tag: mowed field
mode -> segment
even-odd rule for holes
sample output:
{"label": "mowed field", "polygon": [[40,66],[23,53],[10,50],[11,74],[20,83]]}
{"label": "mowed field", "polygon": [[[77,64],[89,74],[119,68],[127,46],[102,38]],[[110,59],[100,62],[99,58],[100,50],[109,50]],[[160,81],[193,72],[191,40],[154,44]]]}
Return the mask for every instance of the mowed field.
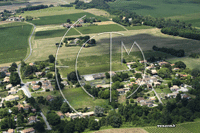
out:
{"label": "mowed field", "polygon": [[[109,6],[110,4],[111,8],[124,9],[129,10],[141,15],[150,15],[154,17],[165,17],[176,16],[186,14],[200,13],[199,3],[195,3],[194,4],[195,0],[157,0],[139,0],[141,1],[135,0],[117,0],[117,1],[109,3]],[[198,0],[197,0],[198,2],[200,1]]]}
{"label": "mowed field", "polygon": [[15,23],[3,24],[5,25],[0,25],[0,58],[0,63],[6,63],[19,61],[25,58],[26,54],[27,54],[28,44],[28,39],[30,35],[32,28],[32,26],[24,23],[13,22]]}
{"label": "mowed field", "polygon": [[75,21],[84,16],[85,14],[87,18],[94,17],[97,19],[100,19],[102,21],[108,21],[108,19],[100,16],[96,16],[90,13],[84,12],[80,13],[66,14],[60,15],[48,16],[44,16],[40,17],[37,19],[30,21],[28,21],[36,25],[43,25],[58,24],[66,23],[68,18],[69,19],[72,21]]}

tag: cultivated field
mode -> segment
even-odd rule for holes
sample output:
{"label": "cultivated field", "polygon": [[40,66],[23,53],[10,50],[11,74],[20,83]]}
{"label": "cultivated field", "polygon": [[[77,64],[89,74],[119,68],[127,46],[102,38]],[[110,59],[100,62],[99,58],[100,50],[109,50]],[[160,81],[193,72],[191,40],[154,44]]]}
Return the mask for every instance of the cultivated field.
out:
{"label": "cultivated field", "polygon": [[198,13],[200,12],[199,3],[194,3],[194,1],[184,0],[158,0],[150,0],[152,1],[146,0],[139,0],[141,1],[135,0],[117,0],[117,1],[109,3],[109,5],[113,8],[124,9],[129,10],[141,15],[150,15],[156,17],[165,17],[176,16],[186,14]]}
{"label": "cultivated field", "polygon": [[[186,56],[193,52],[200,50],[199,45],[199,41],[187,39],[184,39],[180,37],[175,37],[167,35],[161,33],[159,29],[153,29],[132,30],[128,31],[121,31],[119,32],[124,33],[124,37],[117,35],[113,34],[113,69],[118,70],[125,69],[119,65],[120,61],[121,41],[123,41],[128,51],[129,51],[134,41],[138,43],[144,52],[146,60],[147,59],[152,56],[165,58],[168,59],[175,57],[162,52],[152,52],[152,46],[155,45],[159,47],[173,47],[177,49],[184,49],[186,52]],[[105,35],[95,36],[97,42],[96,46],[91,47],[87,48],[83,48],[79,55],[78,62],[78,69],[81,74],[86,74],[91,72],[95,73],[104,71],[109,69],[109,34],[103,34]],[[33,54],[27,62],[33,62],[39,60],[46,60],[50,54],[56,55],[56,48],[55,43],[58,43],[61,39],[61,37],[57,37],[53,38],[43,39],[34,40],[33,49]],[[81,47],[80,46],[70,47],[66,47],[64,46],[60,48],[58,56],[59,65],[66,65],[71,67],[63,69],[61,71],[64,77],[70,72],[74,70],[75,61],[77,54]],[[141,52],[135,52],[139,50],[135,45],[132,51],[136,51],[131,53],[129,57],[125,52],[123,57],[130,61],[134,59],[134,58],[138,58],[142,59]],[[89,34],[91,37],[98,34]],[[192,47],[190,47],[192,43]],[[178,58],[178,60],[182,58]]]}
{"label": "cultivated field", "polygon": [[[66,28],[63,29],[53,30],[39,31],[35,33],[35,39],[43,39],[48,38],[61,37],[65,34],[68,29]],[[78,32],[74,29],[72,27],[72,30],[71,28],[67,34],[67,36],[78,35],[80,35],[79,32]]]}
{"label": "cultivated field", "polygon": [[125,29],[116,24],[107,24],[109,25],[104,25],[92,26],[82,27],[78,27],[77,30],[78,30],[83,34],[87,34],[98,33],[105,32],[120,31],[125,31]]}
{"label": "cultivated field", "polygon": [[20,60],[24,59],[27,53],[28,45],[28,38],[30,35],[32,28],[32,26],[24,23],[20,23],[14,22],[16,23],[11,23],[3,25],[0,25],[0,57],[1,55],[0,61],[1,65],[3,63],[8,63],[16,61],[20,61]]}
{"label": "cultivated field", "polygon": [[103,10],[92,8],[94,9],[87,9],[83,11],[93,14],[97,16],[110,17],[110,14],[107,12]]}
{"label": "cultivated field", "polygon": [[100,19],[102,21],[106,21],[109,19],[100,16],[96,16],[92,14],[84,12],[80,13],[66,14],[61,15],[47,16],[40,17],[37,19],[30,21],[32,23],[36,25],[46,25],[55,24],[59,24],[66,23],[68,18],[69,19],[72,21],[75,21],[84,16],[85,14],[87,18],[94,17],[97,19]]}

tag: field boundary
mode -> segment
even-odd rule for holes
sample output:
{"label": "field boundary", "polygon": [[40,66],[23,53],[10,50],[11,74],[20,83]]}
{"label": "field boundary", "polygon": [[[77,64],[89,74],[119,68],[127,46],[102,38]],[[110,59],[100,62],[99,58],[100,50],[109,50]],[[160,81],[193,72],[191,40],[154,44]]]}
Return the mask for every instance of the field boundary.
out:
{"label": "field boundary", "polygon": [[113,21],[113,22],[123,28],[127,31],[129,31],[126,27],[117,23]]}
{"label": "field boundary", "polygon": [[74,29],[81,35],[83,35],[78,29],[74,28],[72,29]]}

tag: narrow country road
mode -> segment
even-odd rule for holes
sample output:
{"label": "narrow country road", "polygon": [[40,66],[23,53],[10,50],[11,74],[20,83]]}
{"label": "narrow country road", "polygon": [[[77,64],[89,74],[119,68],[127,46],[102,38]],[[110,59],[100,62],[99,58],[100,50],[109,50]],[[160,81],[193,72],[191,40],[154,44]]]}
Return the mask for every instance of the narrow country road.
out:
{"label": "narrow country road", "polygon": [[[21,80],[21,84],[23,84],[25,84],[23,86],[22,85],[21,91],[22,89],[24,93],[29,99],[31,96],[31,94],[28,87],[27,87],[29,83],[26,83],[26,84],[23,83],[23,81],[21,77],[21,70],[20,72],[21,66],[21,62],[18,66],[18,69],[17,69],[19,76]],[[31,40],[36,28],[37,27],[33,24],[28,22],[24,22],[31,25],[34,27],[32,32],[29,38],[29,44],[30,52],[28,56],[23,60],[26,61],[30,58],[30,57],[32,53],[32,49]],[[46,118],[42,112],[40,113],[43,118],[45,123],[47,127],[47,130],[52,130],[52,129],[49,124],[47,120],[46,119]]]}
{"label": "narrow country road", "polygon": [[160,103],[163,104],[159,96],[155,90],[154,89],[152,85],[152,89],[156,95]]}
{"label": "narrow country road", "polygon": [[[25,58],[24,61],[27,61],[30,57],[32,53],[31,39],[35,31],[36,27],[34,24],[28,22],[24,22],[31,25],[34,27],[32,32],[29,38],[29,44],[30,52],[28,56],[28,57]],[[23,83],[23,81],[21,77],[21,70],[20,72],[21,66],[21,62],[18,66],[18,70],[17,70],[20,78],[21,80],[22,85]]]}

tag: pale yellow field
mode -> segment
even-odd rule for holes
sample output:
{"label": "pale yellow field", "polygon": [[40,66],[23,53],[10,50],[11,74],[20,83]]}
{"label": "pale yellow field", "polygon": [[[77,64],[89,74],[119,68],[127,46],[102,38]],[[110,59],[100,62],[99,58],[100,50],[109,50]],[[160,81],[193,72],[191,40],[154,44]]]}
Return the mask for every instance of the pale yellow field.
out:
{"label": "pale yellow field", "polygon": [[87,9],[83,11],[96,15],[97,16],[111,17],[110,16],[110,14],[106,11],[98,9],[96,9],[92,8],[94,9]]}
{"label": "pale yellow field", "polygon": [[61,25],[43,25],[41,26],[36,26],[36,28],[35,32],[42,31],[53,30],[62,29],[66,29]]}
{"label": "pale yellow field", "polygon": [[95,133],[146,133],[148,132],[141,128],[123,128],[121,129],[110,129],[98,131],[92,132]]}
{"label": "pale yellow field", "polygon": [[65,14],[71,14],[83,12],[83,10],[75,9],[75,7],[53,7],[49,8],[43,9],[32,11],[26,11],[25,13],[19,14],[24,17],[29,16],[37,17],[46,16],[60,15]]}

